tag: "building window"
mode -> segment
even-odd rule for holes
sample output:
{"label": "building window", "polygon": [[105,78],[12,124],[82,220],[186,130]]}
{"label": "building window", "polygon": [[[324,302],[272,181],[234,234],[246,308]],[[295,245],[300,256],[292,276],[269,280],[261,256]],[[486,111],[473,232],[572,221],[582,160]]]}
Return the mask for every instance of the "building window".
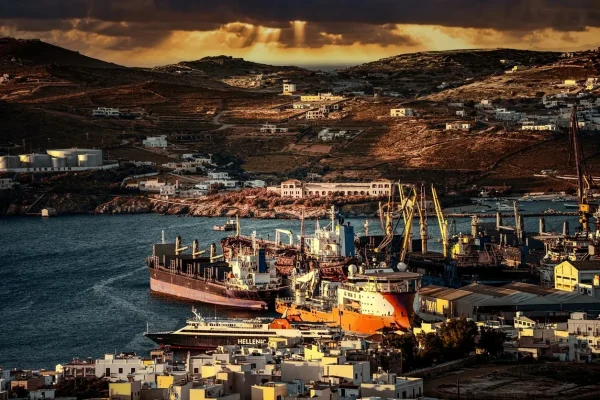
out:
{"label": "building window", "polygon": [[119,368],[118,370],[119,374],[122,374],[123,372],[123,368]]}
{"label": "building window", "polygon": [[106,368],[105,372],[105,376],[107,377],[111,377],[109,376],[111,375],[110,368]]}
{"label": "building window", "polygon": [[135,368],[131,368],[131,374],[135,373],[136,369]]}

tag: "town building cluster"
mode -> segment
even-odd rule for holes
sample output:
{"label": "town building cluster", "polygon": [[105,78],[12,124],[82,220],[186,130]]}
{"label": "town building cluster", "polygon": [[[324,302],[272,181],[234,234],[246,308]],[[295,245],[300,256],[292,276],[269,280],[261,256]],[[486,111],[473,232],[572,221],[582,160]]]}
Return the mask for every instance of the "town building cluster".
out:
{"label": "town building cluster", "polygon": [[77,380],[80,386],[85,380],[98,379],[107,381],[108,389],[105,398],[112,400],[200,400],[210,399],[231,400],[296,400],[309,398],[320,400],[344,400],[373,398],[394,399],[418,399],[423,397],[423,378],[404,376],[382,370],[372,371],[371,362],[378,351],[378,344],[360,339],[326,340],[303,344],[300,338],[273,338],[269,339],[268,345],[258,347],[250,345],[221,346],[202,355],[187,355],[184,363],[173,363],[173,354],[162,350],[153,350],[150,358],[142,358],[133,353],[107,354],[102,358],[82,360],[75,359],[70,362],[57,365],[54,371],[1,370],[0,395],[19,388],[28,392],[30,400],[57,400],[55,386],[61,382]]}

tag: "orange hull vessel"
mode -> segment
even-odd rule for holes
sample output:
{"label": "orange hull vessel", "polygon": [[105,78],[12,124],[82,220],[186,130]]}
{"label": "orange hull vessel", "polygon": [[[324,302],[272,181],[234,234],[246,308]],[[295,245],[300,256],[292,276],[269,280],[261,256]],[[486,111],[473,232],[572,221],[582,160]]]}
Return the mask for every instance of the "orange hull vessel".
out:
{"label": "orange hull vessel", "polygon": [[413,304],[420,278],[418,274],[403,272],[392,272],[388,273],[359,275],[350,279],[347,283],[337,285],[332,289],[332,282],[327,282],[329,289],[320,289],[324,296],[311,300],[277,299],[276,304],[276,310],[291,320],[327,323],[338,326],[345,331],[360,334],[374,334],[384,329],[403,330],[409,329],[412,316],[414,312]]}

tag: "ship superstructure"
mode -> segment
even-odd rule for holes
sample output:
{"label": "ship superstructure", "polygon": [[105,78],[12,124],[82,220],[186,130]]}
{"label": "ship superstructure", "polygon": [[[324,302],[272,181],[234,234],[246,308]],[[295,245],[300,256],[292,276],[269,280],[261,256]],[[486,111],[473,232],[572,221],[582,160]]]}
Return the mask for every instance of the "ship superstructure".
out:
{"label": "ship superstructure", "polygon": [[187,321],[187,325],[175,331],[146,333],[145,336],[162,346],[168,346],[172,349],[197,350],[202,351],[213,350],[220,346],[227,345],[254,345],[258,346],[267,345],[269,338],[278,337],[299,338],[303,343],[319,339],[340,339],[342,334],[339,329],[325,324],[315,323],[295,322],[282,318],[227,319],[223,318],[208,319],[202,316],[193,308],[194,318]]}

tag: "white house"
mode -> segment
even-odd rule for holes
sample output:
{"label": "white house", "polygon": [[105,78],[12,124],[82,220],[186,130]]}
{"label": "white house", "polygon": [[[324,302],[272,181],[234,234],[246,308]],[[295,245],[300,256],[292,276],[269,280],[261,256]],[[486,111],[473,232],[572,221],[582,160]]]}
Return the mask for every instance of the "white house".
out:
{"label": "white house", "polygon": [[472,127],[470,123],[456,122],[458,123],[446,123],[446,127],[445,130],[450,131],[450,130],[454,131],[459,130],[465,131],[469,131]]}
{"label": "white house", "polygon": [[276,127],[278,126],[274,124],[264,123],[260,129],[261,134],[262,133],[283,133],[288,132],[288,128],[284,127]]}
{"label": "white house", "polygon": [[521,130],[540,131],[556,131],[558,127],[554,124],[537,124],[533,121],[524,121]]}
{"label": "white house", "polygon": [[160,193],[162,187],[163,187],[167,184],[164,180],[159,180],[159,178],[153,178],[155,179],[151,179],[144,181],[139,181],[138,186],[139,190],[142,191],[152,192],[156,192]]}
{"label": "white house", "polygon": [[574,79],[566,79],[568,80],[564,80],[564,86],[575,86],[577,85],[577,81]]}
{"label": "white house", "polygon": [[464,110],[457,110],[456,113],[457,117],[458,116],[464,117],[466,115],[466,111]]}
{"label": "white house", "polygon": [[292,104],[293,109],[309,109],[313,107],[313,106],[309,103],[296,102]]}
{"label": "white house", "polygon": [[362,383],[360,386],[362,398],[375,397],[389,399],[418,399],[423,397],[423,379],[414,377],[399,377],[395,374],[391,374],[383,372],[373,374],[373,381],[369,383]]}
{"label": "white house", "polygon": [[246,187],[257,188],[265,188],[266,186],[266,182],[262,180],[252,180],[244,182],[244,184]]}
{"label": "white house", "polygon": [[334,101],[343,100],[344,98],[343,96],[335,95],[330,92],[326,92],[328,93],[319,93],[316,95],[304,95],[300,97],[301,102],[305,102],[326,101]]}
{"label": "white house", "polygon": [[151,137],[147,137],[147,139],[143,141],[143,146],[146,147],[159,148],[163,148],[167,147],[168,144],[166,138],[168,137],[165,135],[160,135],[162,136]]}
{"label": "white house", "polygon": [[211,179],[229,179],[229,176],[227,172],[217,172],[213,171],[208,173],[208,178]]}
{"label": "white house", "polygon": [[393,117],[403,117],[414,116],[414,110],[409,108],[401,108],[397,109],[390,109],[390,116]]}
{"label": "white house", "polygon": [[291,94],[297,91],[297,89],[296,84],[284,81],[283,86],[283,94]]}
{"label": "white house", "polygon": [[98,107],[99,108],[93,110],[92,113],[92,117],[96,117],[119,118],[120,114],[120,112],[118,108],[114,108]]}

